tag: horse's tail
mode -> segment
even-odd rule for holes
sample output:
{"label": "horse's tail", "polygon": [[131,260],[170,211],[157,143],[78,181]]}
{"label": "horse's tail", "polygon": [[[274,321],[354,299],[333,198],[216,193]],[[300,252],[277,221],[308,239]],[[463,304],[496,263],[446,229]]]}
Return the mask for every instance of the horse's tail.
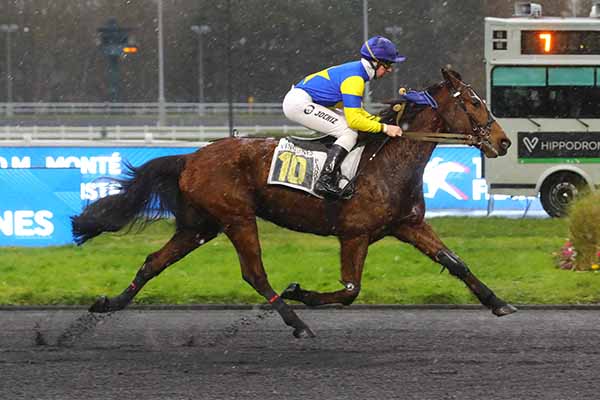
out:
{"label": "horse's tail", "polygon": [[71,217],[74,241],[79,245],[104,232],[115,232],[130,224],[141,223],[142,228],[149,222],[160,218],[171,213],[177,215],[177,210],[180,194],[178,181],[185,164],[185,157],[180,155],[156,158],[139,167],[134,167],[130,164],[126,164],[128,178],[118,181],[121,185],[121,191],[117,194],[108,196],[86,206],[81,214]]}

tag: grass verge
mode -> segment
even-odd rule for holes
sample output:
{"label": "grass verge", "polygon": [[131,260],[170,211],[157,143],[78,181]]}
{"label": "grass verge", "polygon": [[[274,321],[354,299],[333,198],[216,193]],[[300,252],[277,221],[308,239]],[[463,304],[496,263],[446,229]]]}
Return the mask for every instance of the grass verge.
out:
{"label": "grass verge", "polygon": [[[567,221],[554,219],[528,220],[493,218],[453,218],[434,218],[430,222],[447,245],[467,263],[472,271],[501,297],[512,303],[546,304],[561,303],[600,303],[600,273],[580,273],[555,269],[551,253],[563,244],[568,232]],[[116,295],[127,286],[148,254],[160,248],[173,233],[173,224],[162,220],[140,233],[106,234],[81,247],[69,246],[45,248],[2,248],[0,268],[0,304],[44,305],[55,304],[90,304],[99,294]],[[440,274],[440,267],[412,247],[390,237],[370,246],[364,270],[362,290],[357,303],[415,304],[476,303],[475,299],[462,283],[445,272]],[[236,253],[226,237],[222,235],[192,253],[146,285],[135,300],[140,303],[262,303],[263,299],[242,280]],[[261,221],[259,225],[265,267],[274,290],[282,291],[290,282],[300,282],[304,288],[321,291],[339,290],[339,246],[336,238],[295,233]]]}

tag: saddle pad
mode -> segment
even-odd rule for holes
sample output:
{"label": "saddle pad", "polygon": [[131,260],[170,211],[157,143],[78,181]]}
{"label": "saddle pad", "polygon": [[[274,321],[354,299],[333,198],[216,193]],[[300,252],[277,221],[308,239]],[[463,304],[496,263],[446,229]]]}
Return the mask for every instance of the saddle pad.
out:
{"label": "saddle pad", "polygon": [[[275,149],[272,160],[268,177],[268,184],[281,185],[305,191],[317,197],[323,198],[314,192],[314,186],[323,168],[328,153],[321,151],[307,150],[296,145],[286,138],[282,138]],[[355,175],[365,146],[361,146],[352,150],[345,158],[341,166],[342,178],[339,185],[343,189]]]}

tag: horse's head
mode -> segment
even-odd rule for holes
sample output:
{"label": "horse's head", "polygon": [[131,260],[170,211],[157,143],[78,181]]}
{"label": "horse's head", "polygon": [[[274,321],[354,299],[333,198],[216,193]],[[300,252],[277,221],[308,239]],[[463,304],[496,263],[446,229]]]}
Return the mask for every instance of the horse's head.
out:
{"label": "horse's head", "polygon": [[471,134],[474,138],[473,145],[481,149],[487,157],[492,158],[505,155],[511,143],[504,131],[492,116],[485,103],[469,85],[463,82],[461,76],[453,70],[441,69],[445,81],[441,84],[448,90],[448,97],[436,98],[439,104],[439,113],[449,130],[459,133]]}

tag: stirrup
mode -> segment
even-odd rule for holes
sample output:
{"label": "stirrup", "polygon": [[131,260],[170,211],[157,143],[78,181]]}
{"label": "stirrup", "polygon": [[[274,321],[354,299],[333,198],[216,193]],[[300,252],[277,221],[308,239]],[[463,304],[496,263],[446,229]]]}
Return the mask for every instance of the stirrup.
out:
{"label": "stirrup", "polygon": [[344,200],[346,200],[351,199],[355,192],[355,186],[354,182],[350,181],[341,189],[340,190],[339,197]]}
{"label": "stirrup", "polygon": [[320,185],[320,191],[319,188],[319,181],[317,181],[314,188],[314,192],[319,195],[327,199],[334,200],[348,200],[353,196],[354,192],[354,184],[349,183],[343,188],[339,188],[339,182],[335,187],[334,191],[331,186],[323,184]]}
{"label": "stirrup", "polygon": [[335,199],[339,198],[342,190],[337,186],[333,186],[334,184],[317,181],[314,188],[315,193],[328,199]]}

